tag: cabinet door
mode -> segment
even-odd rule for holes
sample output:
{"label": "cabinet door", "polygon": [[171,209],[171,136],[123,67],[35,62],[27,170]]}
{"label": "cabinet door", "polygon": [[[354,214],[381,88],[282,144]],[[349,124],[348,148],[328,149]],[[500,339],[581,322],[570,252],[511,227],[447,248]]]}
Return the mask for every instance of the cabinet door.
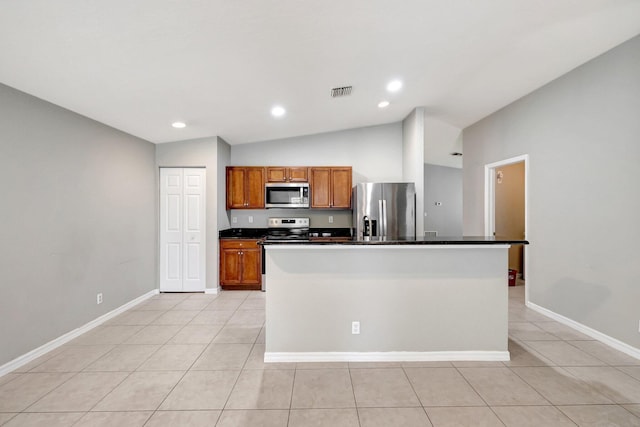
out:
{"label": "cabinet door", "polygon": [[351,184],[352,169],[348,167],[342,168],[331,168],[331,207],[336,208],[342,208],[347,209],[351,208],[351,195],[352,191]]}
{"label": "cabinet door", "polygon": [[230,248],[228,249],[222,248],[220,258],[220,284],[237,284],[241,283],[241,250],[236,248]]}
{"label": "cabinet door", "polygon": [[245,207],[245,168],[235,167],[227,167],[226,172],[226,206],[227,210],[232,209],[241,209]]}
{"label": "cabinet door", "polygon": [[329,208],[331,203],[330,193],[331,175],[331,168],[311,168],[310,173],[311,208]]}
{"label": "cabinet door", "polygon": [[261,284],[261,249],[244,249],[242,252],[242,283],[249,285],[257,285]]}
{"label": "cabinet door", "polygon": [[246,201],[245,208],[256,209],[263,209],[265,204],[264,195],[264,187],[265,169],[262,167],[250,167],[246,169],[246,184],[245,188],[246,194]]}
{"label": "cabinet door", "polygon": [[287,174],[288,180],[291,182],[308,182],[308,167],[290,167]]}
{"label": "cabinet door", "polygon": [[286,168],[282,167],[266,167],[266,182],[287,182],[287,172]]}

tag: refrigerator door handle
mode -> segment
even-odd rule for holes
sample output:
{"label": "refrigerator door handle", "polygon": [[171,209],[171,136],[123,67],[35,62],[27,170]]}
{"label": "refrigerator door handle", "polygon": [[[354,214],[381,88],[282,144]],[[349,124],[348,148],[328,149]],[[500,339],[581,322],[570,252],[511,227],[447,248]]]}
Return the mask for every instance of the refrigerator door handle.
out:
{"label": "refrigerator door handle", "polygon": [[387,217],[386,200],[383,200],[381,201],[382,205],[382,209],[383,213],[382,220],[383,226],[382,235],[386,237],[387,235]]}
{"label": "refrigerator door handle", "polygon": [[379,200],[378,203],[379,210],[378,215],[378,231],[377,235],[380,236],[384,235],[384,215],[383,204],[383,200]]}

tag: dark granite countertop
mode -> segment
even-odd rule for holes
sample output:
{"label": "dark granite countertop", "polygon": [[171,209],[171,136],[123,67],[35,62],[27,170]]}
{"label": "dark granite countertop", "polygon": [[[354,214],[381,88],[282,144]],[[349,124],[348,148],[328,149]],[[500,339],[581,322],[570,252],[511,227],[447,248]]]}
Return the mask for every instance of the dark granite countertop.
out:
{"label": "dark granite countertop", "polygon": [[[267,234],[267,228],[229,228],[231,229],[219,230],[219,239],[259,239],[264,238]],[[309,233],[311,239],[342,238],[346,238],[351,239],[351,229],[347,228],[310,228]]]}
{"label": "dark granite countertop", "polygon": [[529,244],[527,240],[506,237],[478,236],[438,236],[436,237],[401,237],[393,239],[375,237],[367,239],[357,239],[340,237],[328,238],[311,238],[307,240],[273,241],[264,241],[263,245],[276,245],[280,244],[291,245],[309,244],[318,245],[415,245],[489,245],[512,244]]}
{"label": "dark granite countertop", "polygon": [[219,239],[260,239],[266,236],[267,232],[267,228],[230,228],[232,229],[220,230],[219,233]]}

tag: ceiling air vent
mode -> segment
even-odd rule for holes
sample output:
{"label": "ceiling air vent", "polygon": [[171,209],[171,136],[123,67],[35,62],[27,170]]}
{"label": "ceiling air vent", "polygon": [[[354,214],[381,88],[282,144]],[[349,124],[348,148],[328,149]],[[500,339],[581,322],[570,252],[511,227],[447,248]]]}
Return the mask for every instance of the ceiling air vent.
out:
{"label": "ceiling air vent", "polygon": [[346,96],[350,95],[352,90],[352,86],[345,86],[343,87],[332,88],[331,91],[331,96],[332,98]]}

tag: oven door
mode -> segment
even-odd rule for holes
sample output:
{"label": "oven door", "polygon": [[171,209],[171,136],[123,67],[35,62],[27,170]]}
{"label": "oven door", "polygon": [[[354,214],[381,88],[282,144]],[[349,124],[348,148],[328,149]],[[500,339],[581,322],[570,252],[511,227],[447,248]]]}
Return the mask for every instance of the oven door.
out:
{"label": "oven door", "polygon": [[265,208],[309,208],[309,183],[267,183],[265,186]]}

